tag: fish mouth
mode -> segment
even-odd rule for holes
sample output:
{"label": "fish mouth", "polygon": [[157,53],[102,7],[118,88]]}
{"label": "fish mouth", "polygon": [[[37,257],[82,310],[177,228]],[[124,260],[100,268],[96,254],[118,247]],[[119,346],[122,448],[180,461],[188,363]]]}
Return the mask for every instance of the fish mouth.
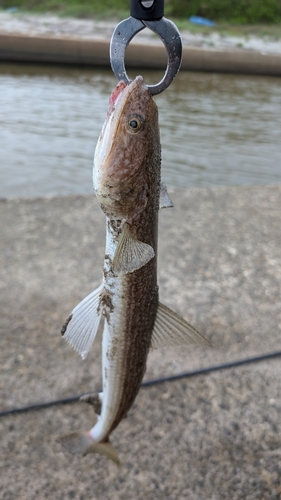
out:
{"label": "fish mouth", "polygon": [[100,135],[96,148],[94,158],[94,168],[97,172],[94,174],[94,188],[96,189],[95,185],[98,179],[95,176],[99,177],[102,169],[111,153],[113,147],[119,124],[120,119],[125,105],[129,97],[135,90],[138,86],[144,85],[142,76],[138,76],[127,86],[123,81],[119,82],[113,91],[110,97],[108,115]]}
{"label": "fish mouth", "polygon": [[113,91],[110,97],[110,104],[109,113],[114,113],[118,115],[118,119],[121,113],[122,113],[124,105],[126,100],[133,91],[138,87],[143,84],[143,76],[138,76],[133,80],[127,86],[124,81],[120,81]]}

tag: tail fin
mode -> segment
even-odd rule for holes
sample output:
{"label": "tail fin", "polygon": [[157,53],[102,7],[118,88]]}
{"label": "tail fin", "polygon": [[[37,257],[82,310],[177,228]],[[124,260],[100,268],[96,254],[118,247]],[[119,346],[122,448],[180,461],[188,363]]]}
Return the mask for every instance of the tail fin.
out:
{"label": "tail fin", "polygon": [[83,456],[89,453],[97,453],[105,456],[113,461],[117,466],[121,465],[118,455],[116,451],[109,441],[100,442],[96,443],[91,436],[90,432],[75,432],[62,437],[61,442],[65,448],[73,454],[77,453],[81,453]]}

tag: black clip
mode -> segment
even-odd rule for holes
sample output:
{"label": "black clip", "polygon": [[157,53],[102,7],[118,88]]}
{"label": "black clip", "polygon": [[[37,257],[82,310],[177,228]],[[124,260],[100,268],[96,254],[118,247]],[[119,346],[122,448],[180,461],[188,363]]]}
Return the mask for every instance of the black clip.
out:
{"label": "black clip", "polygon": [[[162,79],[158,84],[152,85],[146,85],[151,94],[155,95],[164,91],[172,82],[179,70],[182,57],[182,43],[180,34],[175,24],[171,21],[163,17],[164,6],[164,1],[161,0],[162,7],[156,0],[139,0],[138,2],[131,0],[131,17],[120,22],[115,29],[110,42],[110,60],[112,69],[118,80],[123,80],[126,84],[130,83],[125,67],[125,52],[128,45],[135,35],[146,27],[158,35],[162,41],[166,49],[168,57],[168,61],[166,71]],[[133,16],[142,16],[141,20]]]}

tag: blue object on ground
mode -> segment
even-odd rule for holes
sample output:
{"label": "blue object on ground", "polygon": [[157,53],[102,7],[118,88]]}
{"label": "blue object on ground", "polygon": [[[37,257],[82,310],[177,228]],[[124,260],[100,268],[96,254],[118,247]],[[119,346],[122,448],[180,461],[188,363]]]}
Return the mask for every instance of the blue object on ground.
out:
{"label": "blue object on ground", "polygon": [[189,21],[195,24],[207,26],[211,26],[209,27],[215,26],[215,22],[212,21],[199,16],[190,16],[189,19]]}
{"label": "blue object on ground", "polygon": [[17,11],[18,9],[18,7],[10,7],[6,9],[5,8],[6,12],[11,13],[13,13]]}

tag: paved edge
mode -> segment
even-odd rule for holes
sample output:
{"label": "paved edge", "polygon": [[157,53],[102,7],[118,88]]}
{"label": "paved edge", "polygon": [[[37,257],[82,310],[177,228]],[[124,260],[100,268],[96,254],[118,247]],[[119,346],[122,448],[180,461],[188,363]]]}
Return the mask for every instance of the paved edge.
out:
{"label": "paved edge", "polygon": [[[31,36],[16,34],[0,34],[0,61],[13,62],[48,63],[69,64],[91,66],[110,66],[109,55],[109,39],[82,39],[71,37],[50,37],[37,35]],[[232,73],[281,76],[281,54],[264,54],[260,52],[239,50],[231,51],[224,51],[191,47],[184,46],[183,51],[182,70]],[[162,69],[166,67],[167,59],[164,47],[158,45],[131,43],[126,53],[126,66],[147,68]]]}

